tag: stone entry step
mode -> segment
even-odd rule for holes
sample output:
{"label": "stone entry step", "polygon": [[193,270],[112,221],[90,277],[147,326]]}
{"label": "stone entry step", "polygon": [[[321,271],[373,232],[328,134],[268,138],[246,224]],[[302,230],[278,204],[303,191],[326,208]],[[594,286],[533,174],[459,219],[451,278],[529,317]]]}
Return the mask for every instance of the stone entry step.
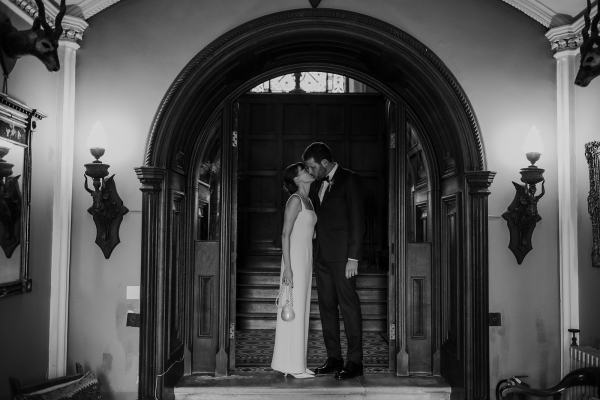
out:
{"label": "stone entry step", "polygon": [[183,378],[174,390],[175,400],[219,400],[223,399],[268,400],[336,399],[353,400],[450,400],[451,387],[441,377],[396,377],[390,374],[369,375],[341,382],[336,381],[330,376],[319,377],[308,379],[297,379],[278,373],[273,372],[261,374],[241,374],[225,377],[188,376]]}

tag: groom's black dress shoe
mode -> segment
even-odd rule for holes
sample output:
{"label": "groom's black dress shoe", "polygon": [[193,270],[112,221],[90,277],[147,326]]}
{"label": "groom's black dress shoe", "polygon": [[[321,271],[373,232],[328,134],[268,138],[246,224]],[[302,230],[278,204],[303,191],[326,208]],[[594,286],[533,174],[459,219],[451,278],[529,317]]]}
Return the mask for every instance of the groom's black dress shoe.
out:
{"label": "groom's black dress shoe", "polygon": [[348,362],[344,368],[339,372],[337,372],[334,376],[336,380],[344,380],[354,378],[363,375],[363,369],[362,365],[351,362]]}
{"label": "groom's black dress shoe", "polygon": [[321,366],[314,369],[315,375],[327,375],[336,374],[342,370],[343,366],[343,359],[328,358],[326,362]]}

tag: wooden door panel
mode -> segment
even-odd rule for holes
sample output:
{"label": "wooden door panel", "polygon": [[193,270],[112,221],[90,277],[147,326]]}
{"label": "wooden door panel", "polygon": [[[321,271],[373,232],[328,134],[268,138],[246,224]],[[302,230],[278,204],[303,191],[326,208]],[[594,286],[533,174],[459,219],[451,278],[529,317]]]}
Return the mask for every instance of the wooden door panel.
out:
{"label": "wooden door panel", "polygon": [[[282,168],[295,162],[302,161],[301,156],[303,152],[307,145],[307,138],[305,137],[300,138],[296,139],[296,137],[292,138],[285,138],[284,136],[282,146]],[[277,182],[280,184],[276,186],[277,190],[281,189],[282,182]]]}
{"label": "wooden door panel", "polygon": [[378,105],[372,104],[358,104],[350,106],[350,131],[352,135],[361,135],[380,136],[380,133],[372,123],[374,117],[381,115],[382,110]]}
{"label": "wooden door panel", "polygon": [[311,104],[283,104],[283,127],[282,131],[284,135],[295,134],[301,134],[303,135],[310,134],[312,126]]}
{"label": "wooden door panel", "polygon": [[432,373],[432,363],[431,306],[432,301],[431,290],[431,243],[407,243],[406,251],[407,267],[407,301],[407,343],[409,358],[409,373]]}
{"label": "wooden door panel", "polygon": [[[352,162],[351,168],[356,172],[364,172],[376,174],[377,176],[381,176],[382,181],[387,176],[386,165],[387,158],[382,148],[382,144],[380,141],[360,139],[362,140],[352,140],[349,144],[349,151]],[[385,192],[385,185],[381,187]]]}
{"label": "wooden door panel", "polygon": [[213,355],[217,353],[218,337],[218,319],[216,315],[218,300],[219,276],[219,259],[220,241],[196,241],[195,248],[194,291],[193,295],[194,303],[194,318],[193,331],[194,339],[192,363],[192,373],[214,373],[216,365],[216,359]]}
{"label": "wooden door panel", "polygon": [[324,105],[317,105],[316,108],[315,122],[316,126],[315,130],[317,135],[325,137],[333,135],[343,135],[345,130],[345,109],[344,105],[333,104],[333,105],[326,104]]}
{"label": "wooden door panel", "polygon": [[[249,105],[249,109],[239,111],[247,113],[246,125],[245,133],[250,135],[261,134],[263,135],[268,134],[273,135],[278,133],[280,129],[280,120],[277,118],[280,114],[280,106],[275,103],[254,103]],[[240,114],[240,118],[244,116]]]}
{"label": "wooden door panel", "polygon": [[463,385],[464,373],[462,357],[463,349],[464,327],[463,322],[464,310],[463,306],[465,294],[462,285],[463,281],[461,259],[461,231],[459,210],[461,198],[459,194],[446,196],[442,200],[442,220],[441,231],[442,235],[441,262],[441,349],[442,353],[441,362],[441,371],[451,384],[458,386]]}
{"label": "wooden door panel", "polygon": [[277,239],[281,234],[279,217],[280,213],[274,210],[272,211],[250,212],[247,213],[248,219],[248,226],[239,228],[246,228],[251,232],[247,237],[246,245],[252,249],[252,254],[260,253],[261,251],[270,252],[277,249],[278,240]]}
{"label": "wooden door panel", "polygon": [[244,195],[238,197],[238,205],[243,211],[248,208],[274,208],[280,206],[279,199],[279,193],[281,189],[281,183],[278,181],[280,177],[276,174],[253,174],[249,173],[244,176],[240,176],[238,181],[239,189]]}
{"label": "wooden door panel", "polygon": [[280,161],[278,156],[279,152],[279,147],[277,139],[254,139],[248,142],[247,147],[243,149],[246,153],[244,159],[244,165],[248,171],[276,171],[281,168]]}
{"label": "wooden door panel", "polygon": [[[318,140],[327,142],[332,151],[334,159],[348,169],[353,167],[348,161],[349,158],[347,154],[347,141],[342,137],[336,135],[336,136],[328,138],[324,137],[319,137]],[[307,145],[311,143],[309,141]]]}
{"label": "wooden door panel", "polygon": [[167,339],[169,352],[169,360],[177,357],[180,347],[184,344],[185,322],[187,315],[185,315],[185,300],[186,292],[184,284],[185,280],[185,264],[184,237],[185,233],[184,202],[185,198],[183,192],[171,190],[171,203],[170,217],[172,222],[169,242],[171,246],[170,253],[170,261],[166,276],[167,280],[166,286],[168,291],[168,300],[165,304],[170,304],[170,308],[167,313],[167,319],[169,322],[169,329],[167,333]]}

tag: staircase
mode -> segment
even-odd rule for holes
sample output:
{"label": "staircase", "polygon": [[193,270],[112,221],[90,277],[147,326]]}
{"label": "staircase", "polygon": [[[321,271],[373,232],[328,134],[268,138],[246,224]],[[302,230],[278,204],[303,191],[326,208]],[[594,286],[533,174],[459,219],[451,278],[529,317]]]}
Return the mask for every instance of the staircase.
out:
{"label": "staircase", "polygon": [[[259,329],[275,329],[276,317],[275,299],[279,289],[279,265],[277,269],[271,268],[238,270],[237,279],[237,315],[236,326],[238,330]],[[360,273],[357,277],[357,291],[361,304],[363,323],[363,331],[370,332],[387,332],[386,326],[387,314],[387,291],[388,279],[387,275],[368,273]],[[315,279],[313,275],[311,303],[310,329],[321,330],[317,298],[318,296]],[[343,320],[340,315],[342,326]]]}

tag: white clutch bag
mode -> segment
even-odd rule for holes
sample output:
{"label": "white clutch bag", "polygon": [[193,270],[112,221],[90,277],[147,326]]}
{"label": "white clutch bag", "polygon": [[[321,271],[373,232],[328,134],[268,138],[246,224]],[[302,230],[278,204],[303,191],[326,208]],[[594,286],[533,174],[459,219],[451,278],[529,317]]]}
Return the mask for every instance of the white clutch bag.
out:
{"label": "white clutch bag", "polygon": [[281,284],[278,295],[276,301],[276,306],[281,309],[281,317],[283,321],[291,321],[295,318],[295,314],[293,308],[293,288],[289,285]]}

